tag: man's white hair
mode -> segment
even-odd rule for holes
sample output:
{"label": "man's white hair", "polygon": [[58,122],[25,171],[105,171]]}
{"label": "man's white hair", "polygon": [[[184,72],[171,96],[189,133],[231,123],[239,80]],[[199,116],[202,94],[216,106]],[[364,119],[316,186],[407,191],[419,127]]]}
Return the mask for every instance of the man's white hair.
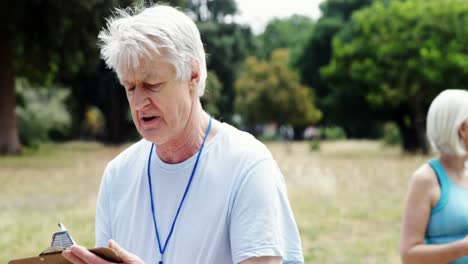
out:
{"label": "man's white hair", "polygon": [[101,48],[101,56],[105,61],[108,67],[114,70],[120,78],[120,74],[127,70],[136,68],[140,63],[150,61],[154,53],[161,55],[171,64],[175,67],[177,80],[190,79],[193,63],[199,67],[200,80],[197,87],[199,96],[203,96],[207,74],[205,54],[199,31],[194,22],[182,12],[172,7],[158,4],[145,9],[143,5],[136,6],[132,9],[116,9],[112,17],[107,20],[107,27],[98,34]]}
{"label": "man's white hair", "polygon": [[459,130],[462,124],[468,122],[468,91],[464,90],[449,89],[440,93],[432,102],[427,115],[427,128],[426,130],[428,139],[430,142],[433,149],[441,153],[459,156],[465,156],[467,153],[463,140],[459,134]]}

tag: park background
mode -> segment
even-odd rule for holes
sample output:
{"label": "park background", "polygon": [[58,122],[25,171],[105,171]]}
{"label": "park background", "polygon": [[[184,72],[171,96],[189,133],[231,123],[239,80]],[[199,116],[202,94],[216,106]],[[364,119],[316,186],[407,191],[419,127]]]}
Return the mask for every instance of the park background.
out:
{"label": "park background", "polygon": [[[266,144],[279,164],[287,181],[289,196],[301,234],[306,263],[399,263],[399,238],[401,211],[409,177],[414,170],[432,156],[425,137],[425,116],[431,100],[445,88],[468,89],[468,0],[325,0],[320,3],[320,16],[316,18],[300,15],[278,18],[268,21],[263,30],[254,32],[248,25],[239,22],[237,1],[231,0],[176,0],[168,2],[190,15],[197,22],[207,54],[208,74],[206,93],[202,100],[205,109],[216,118],[250,132]],[[64,1],[42,0],[17,0],[3,7],[4,13],[0,20],[0,262],[6,263],[10,259],[37,255],[48,246],[60,220],[66,225],[77,242],[88,247],[93,247],[95,200],[101,176],[107,162],[139,137],[133,126],[124,91],[115,76],[99,58],[97,35],[114,8],[132,6],[132,0],[82,0]],[[287,132],[291,127],[294,131],[294,141],[285,140]]]}

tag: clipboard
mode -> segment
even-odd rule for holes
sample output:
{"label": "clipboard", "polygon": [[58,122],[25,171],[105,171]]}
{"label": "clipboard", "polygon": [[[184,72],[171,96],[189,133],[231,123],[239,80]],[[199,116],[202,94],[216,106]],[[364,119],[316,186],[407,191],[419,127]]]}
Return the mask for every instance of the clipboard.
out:
{"label": "clipboard", "polygon": [[[42,254],[36,257],[17,259],[9,261],[8,264],[70,264],[70,262],[65,259],[62,255],[63,248],[62,250],[49,253]],[[116,252],[110,248],[100,247],[98,248],[89,249],[89,251],[108,261],[115,263],[122,263],[122,261]]]}
{"label": "clipboard", "polygon": [[[69,248],[76,243],[63,225],[60,222],[59,225],[61,231],[53,233],[52,239],[51,246],[42,252],[39,256],[35,257],[26,258],[11,260],[7,264],[69,264],[71,263],[62,256],[62,251]],[[123,262],[118,255],[116,251],[110,248],[102,247],[97,247],[99,248],[88,249],[89,251],[106,260],[110,262],[117,263],[121,263]]]}

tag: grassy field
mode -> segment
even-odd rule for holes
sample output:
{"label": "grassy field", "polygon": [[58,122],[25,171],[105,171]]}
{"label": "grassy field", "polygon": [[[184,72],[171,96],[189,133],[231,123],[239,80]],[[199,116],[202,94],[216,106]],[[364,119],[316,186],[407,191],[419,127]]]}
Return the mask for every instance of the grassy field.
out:
{"label": "grassy field", "polygon": [[[383,147],[379,142],[365,141],[339,141],[322,143],[320,152],[310,152],[308,143],[293,143],[289,153],[283,143],[269,143],[268,146],[277,160],[285,176],[288,186],[290,200],[300,229],[306,263],[399,263],[398,248],[402,205],[409,177],[414,169],[427,160],[427,156],[414,156],[404,155],[396,148]],[[56,145],[43,145],[39,151],[26,153],[23,157],[0,157],[0,263],[6,263],[10,259],[37,255],[49,245],[52,233],[58,230],[57,222],[64,222],[77,242],[88,247],[92,247],[94,238],[94,218],[95,202],[101,175],[107,162],[125,147],[105,147],[97,143],[76,142]]]}

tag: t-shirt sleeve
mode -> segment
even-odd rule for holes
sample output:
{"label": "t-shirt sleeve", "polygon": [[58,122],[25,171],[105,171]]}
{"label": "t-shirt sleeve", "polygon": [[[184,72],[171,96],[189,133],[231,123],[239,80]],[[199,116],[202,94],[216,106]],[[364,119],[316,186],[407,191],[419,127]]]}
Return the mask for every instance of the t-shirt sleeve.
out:
{"label": "t-shirt sleeve", "polygon": [[109,198],[110,192],[109,179],[111,172],[111,167],[108,165],[105,170],[104,174],[102,178],[98,195],[96,209],[95,234],[95,243],[96,247],[107,247],[109,239],[113,238],[112,237],[110,218],[111,218],[110,211],[110,207]]}
{"label": "t-shirt sleeve", "polygon": [[234,199],[231,212],[230,227],[230,233],[231,247],[234,263],[238,263],[252,257],[269,256],[281,256],[283,259],[283,263],[292,264],[296,264],[303,263],[303,259],[300,238],[291,208],[290,208],[283,177],[276,163],[271,157],[260,161],[251,168],[247,173],[240,184]]}

